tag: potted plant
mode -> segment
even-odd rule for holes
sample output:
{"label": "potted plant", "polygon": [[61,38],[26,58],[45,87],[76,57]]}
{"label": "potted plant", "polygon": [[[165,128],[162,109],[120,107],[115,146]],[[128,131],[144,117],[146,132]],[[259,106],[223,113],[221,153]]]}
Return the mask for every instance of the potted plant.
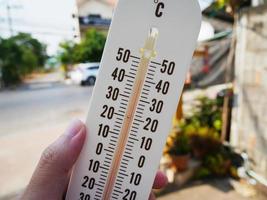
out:
{"label": "potted plant", "polygon": [[194,158],[201,159],[210,152],[216,152],[222,145],[220,139],[221,130],[222,124],[222,112],[219,100],[214,99],[210,99],[206,97],[199,97],[196,101],[191,111],[191,115],[187,116],[181,121],[180,126],[181,130],[190,138],[190,143],[192,154]]}
{"label": "potted plant", "polygon": [[190,156],[190,150],[189,137],[185,134],[181,132],[177,131],[174,131],[169,137],[167,143],[167,149],[166,153],[170,156],[172,162],[172,166],[178,171],[185,171],[188,167],[189,160]]}

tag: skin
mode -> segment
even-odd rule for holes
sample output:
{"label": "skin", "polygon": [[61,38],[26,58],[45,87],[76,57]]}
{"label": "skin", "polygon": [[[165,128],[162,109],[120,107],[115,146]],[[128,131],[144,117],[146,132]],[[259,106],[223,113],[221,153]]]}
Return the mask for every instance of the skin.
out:
{"label": "skin", "polygon": [[[39,162],[27,187],[23,193],[19,198],[21,200],[60,200],[64,199],[69,181],[71,172],[74,165],[81,151],[86,135],[86,129],[84,124],[81,121],[77,120],[71,123],[71,124],[64,134],[57,139],[54,143],[47,147],[43,153]],[[166,177],[163,173],[159,171],[156,175],[154,182],[153,189],[160,189],[166,185],[168,181]],[[152,191],[148,200],[156,200],[155,196]]]}

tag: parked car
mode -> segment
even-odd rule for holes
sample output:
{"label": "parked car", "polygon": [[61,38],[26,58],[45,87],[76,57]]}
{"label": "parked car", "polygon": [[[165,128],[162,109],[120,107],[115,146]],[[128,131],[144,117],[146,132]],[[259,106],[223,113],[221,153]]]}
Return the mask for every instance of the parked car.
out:
{"label": "parked car", "polygon": [[81,86],[90,85],[90,86],[94,85],[96,80],[99,69],[99,67],[100,63],[82,63],[75,66],[74,70],[71,71],[69,75],[73,83],[83,85]]}

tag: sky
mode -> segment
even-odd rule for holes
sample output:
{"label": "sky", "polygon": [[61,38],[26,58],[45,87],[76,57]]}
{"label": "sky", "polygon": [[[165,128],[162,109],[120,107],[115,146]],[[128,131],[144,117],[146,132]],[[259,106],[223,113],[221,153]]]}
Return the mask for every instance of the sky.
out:
{"label": "sky", "polygon": [[75,0],[0,0],[0,36],[6,37],[10,35],[10,32],[7,19],[7,15],[6,2],[8,1],[11,8],[10,12],[11,12],[13,28],[15,33],[20,31],[21,32],[28,32],[32,34],[36,38],[48,44],[48,53],[52,54],[56,52],[58,44],[61,41],[69,39],[73,39],[76,32],[74,31],[77,21],[72,18],[72,14],[74,13],[75,9]]}
{"label": "sky", "polygon": [[[32,36],[40,40],[48,45],[48,53],[51,55],[57,53],[58,45],[61,41],[66,40],[73,39],[75,34],[77,34],[77,20],[73,19],[72,16],[73,13],[77,12],[75,0],[0,0],[0,36],[4,37],[8,37],[10,34],[7,17],[7,11],[6,6],[8,1],[11,8],[12,24],[15,33],[18,32],[28,32],[32,34]],[[202,9],[208,6],[212,0],[199,0]]]}

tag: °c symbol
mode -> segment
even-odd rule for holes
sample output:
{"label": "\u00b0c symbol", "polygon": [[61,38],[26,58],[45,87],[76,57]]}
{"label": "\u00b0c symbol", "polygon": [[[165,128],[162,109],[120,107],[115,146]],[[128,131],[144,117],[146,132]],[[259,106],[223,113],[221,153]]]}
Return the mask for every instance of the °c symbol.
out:
{"label": "\u00b0c symbol", "polygon": [[161,11],[165,8],[165,4],[163,2],[159,2],[158,1],[158,0],[154,0],[155,3],[157,1],[159,3],[157,3],[157,5],[155,13],[156,17],[162,17],[163,13],[163,11]]}

